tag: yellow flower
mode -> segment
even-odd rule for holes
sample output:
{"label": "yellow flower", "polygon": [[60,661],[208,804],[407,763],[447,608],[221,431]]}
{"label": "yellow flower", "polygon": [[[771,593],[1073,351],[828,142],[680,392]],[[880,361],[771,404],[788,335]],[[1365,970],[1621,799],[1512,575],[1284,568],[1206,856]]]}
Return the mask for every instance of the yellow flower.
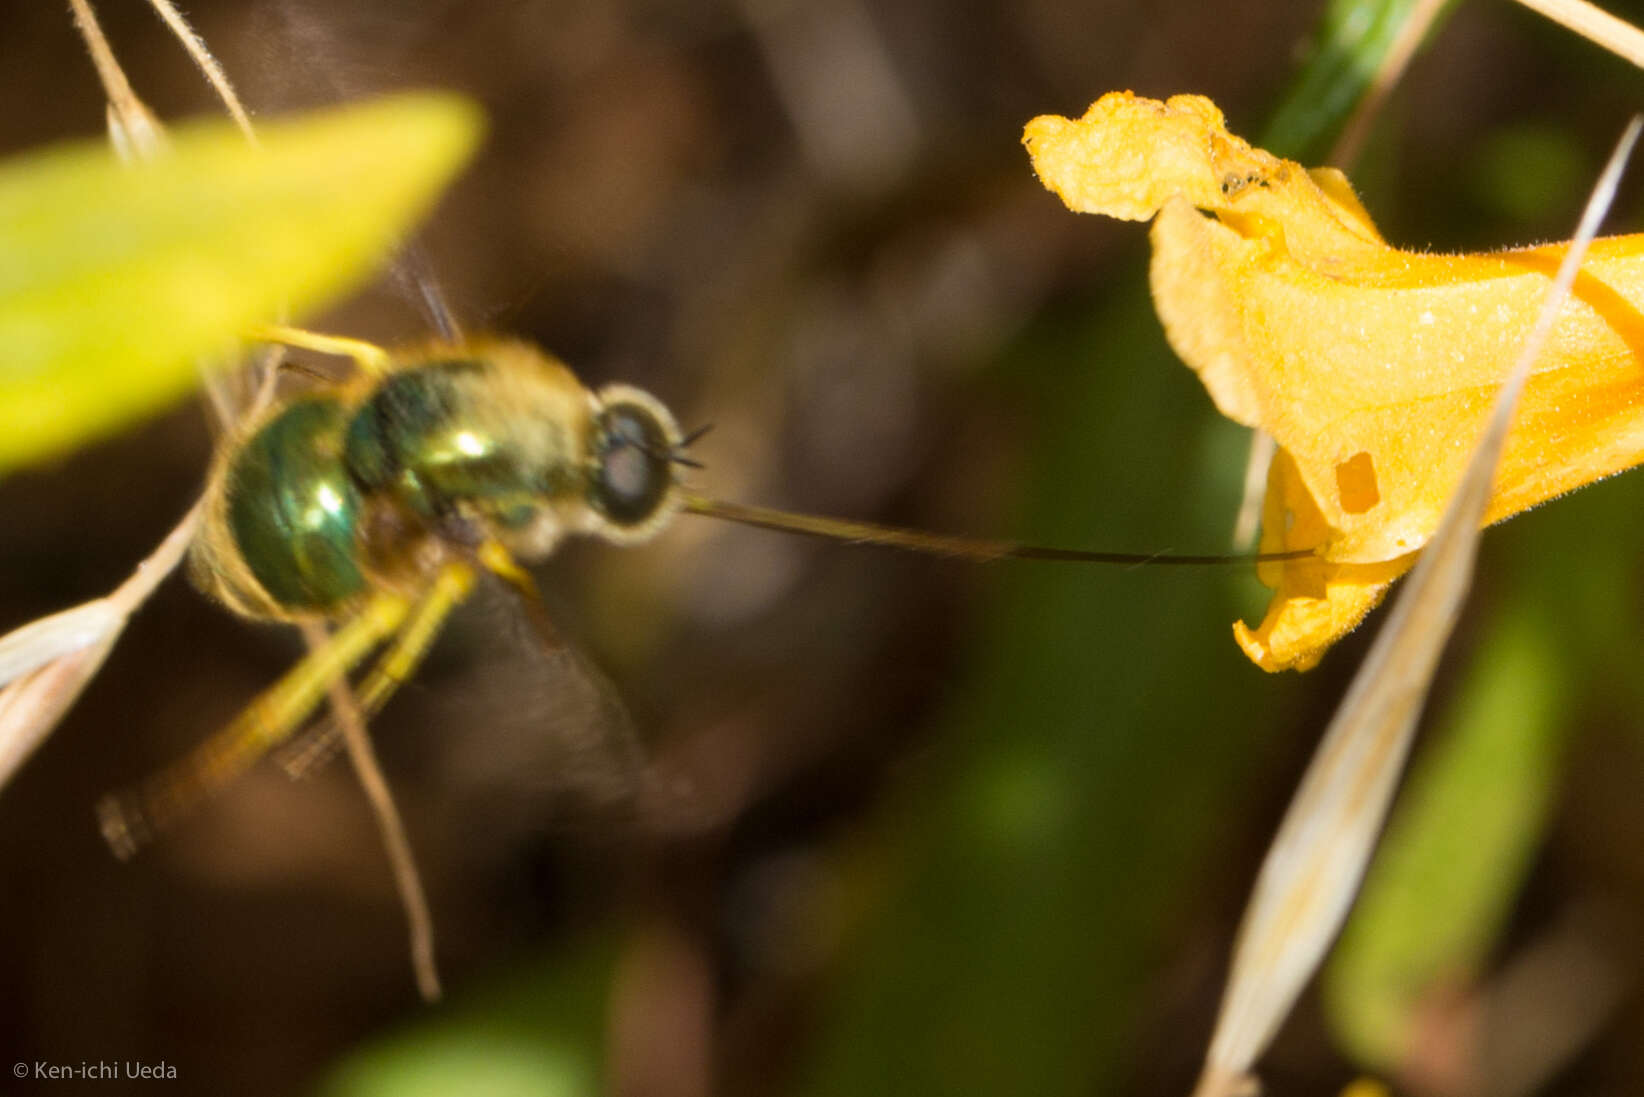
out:
{"label": "yellow flower", "polygon": [[[1316,549],[1316,556],[1259,569],[1276,594],[1259,627],[1233,626],[1240,647],[1265,670],[1306,669],[1371,610],[1434,532],[1505,376],[1534,321],[1565,245],[1457,257],[1414,253],[1387,246],[1341,173],[1282,160],[1227,133],[1221,112],[1203,96],[1178,96],[1164,102],[1111,92],[1077,121],[1047,115],[1028,123],[1024,139],[1041,180],[1073,210],[1135,220],[1153,218],[1151,278],[1154,302],[1172,347],[1196,371],[1224,415],[1271,434],[1281,448],[1268,477],[1262,550]],[[1596,240],[1519,406],[1485,519],[1490,523],[1644,460],[1644,317],[1633,302],[1644,301],[1644,235]]]}

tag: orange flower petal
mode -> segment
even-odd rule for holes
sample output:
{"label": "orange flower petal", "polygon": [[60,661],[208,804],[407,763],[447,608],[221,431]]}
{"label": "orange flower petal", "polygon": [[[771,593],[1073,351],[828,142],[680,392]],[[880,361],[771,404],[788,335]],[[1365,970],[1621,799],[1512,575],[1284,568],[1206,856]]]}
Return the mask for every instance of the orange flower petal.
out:
{"label": "orange flower petal", "polygon": [[[1304,170],[1227,134],[1220,112],[1204,97],[1177,96],[1164,103],[1115,92],[1102,98],[1078,121],[1043,116],[1028,124],[1025,140],[1041,179],[1073,209],[1138,220],[1154,216],[1151,276],[1155,304],[1173,348],[1197,372],[1223,414],[1274,435],[1282,451],[1270,476],[1263,549],[1316,548],[1321,558],[1262,568],[1276,596],[1259,628],[1235,627],[1240,644],[1265,669],[1306,668],[1368,612],[1432,534],[1478,436],[1496,391],[1532,325],[1564,246],[1442,257],[1387,247],[1340,172]],[[1486,516],[1491,522],[1644,460],[1644,317],[1631,302],[1644,299],[1644,236],[1597,240],[1525,392]]]}
{"label": "orange flower petal", "polygon": [[[1276,592],[1261,623],[1254,629],[1239,621],[1233,625],[1234,637],[1250,659],[1269,672],[1286,669],[1307,670],[1317,663],[1329,644],[1356,626],[1381,600],[1391,583],[1414,565],[1414,554],[1388,561],[1364,564],[1335,562],[1319,556],[1259,565],[1258,576]],[[1271,464],[1264,506],[1262,551],[1287,552],[1327,543],[1332,532],[1299,474],[1294,457],[1281,448]]]}

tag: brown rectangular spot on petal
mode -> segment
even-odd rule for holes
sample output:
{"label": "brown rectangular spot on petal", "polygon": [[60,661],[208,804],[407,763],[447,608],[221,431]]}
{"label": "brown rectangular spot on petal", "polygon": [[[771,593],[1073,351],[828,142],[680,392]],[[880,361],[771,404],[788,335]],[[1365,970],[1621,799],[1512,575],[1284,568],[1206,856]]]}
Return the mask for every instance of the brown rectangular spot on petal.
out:
{"label": "brown rectangular spot on petal", "polygon": [[1367,451],[1361,451],[1350,458],[1337,464],[1335,469],[1340,505],[1344,511],[1350,514],[1363,514],[1381,502],[1377,483],[1373,459]]}

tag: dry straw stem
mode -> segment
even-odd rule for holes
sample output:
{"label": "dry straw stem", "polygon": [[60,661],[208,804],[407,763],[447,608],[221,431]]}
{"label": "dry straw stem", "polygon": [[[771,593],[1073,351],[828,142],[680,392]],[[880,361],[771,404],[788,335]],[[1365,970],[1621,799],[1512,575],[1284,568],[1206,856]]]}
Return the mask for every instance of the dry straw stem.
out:
{"label": "dry straw stem", "polygon": [[[400,899],[406,913],[412,969],[421,997],[430,1003],[441,999],[442,993],[436,954],[433,918],[411,846],[389,785],[382,770],[358,703],[346,679],[337,679],[328,690],[331,711],[341,729],[349,758],[376,820]],[[310,624],[302,627],[303,638],[311,651],[323,646],[329,638],[321,626]]]}
{"label": "dry straw stem", "polygon": [[248,142],[257,145],[257,138],[248,113],[244,108],[226,73],[199,34],[195,31],[171,0],[149,0],[151,6],[184,48],[218,96],[224,107]]}
{"label": "dry straw stem", "polygon": [[1532,331],[1493,406],[1491,416],[1444,517],[1332,721],[1268,853],[1238,936],[1232,970],[1196,1097],[1221,1097],[1248,1089],[1252,1069],[1342,925],[1380,829],[1435,668],[1457,619],[1471,581],[1480,525],[1519,395],[1568,297],[1590,243],[1614,196],[1624,164],[1639,135],[1641,120],[1633,118],[1598,181]]}
{"label": "dry straw stem", "polygon": [[197,503],[126,582],[109,595],[28,624],[0,638],[0,740],[0,790],[46,738],[102,664],[129,619],[176,566],[186,552],[199,522],[200,508]]}
{"label": "dry straw stem", "polygon": [[[1386,100],[1401,79],[1410,62],[1443,7],[1445,0],[1419,0],[1401,27],[1387,55],[1335,143],[1327,163],[1347,170],[1357,160],[1370,129]],[[1644,32],[1585,0],[1517,0],[1522,4],[1640,67],[1644,67]]]}
{"label": "dry straw stem", "polygon": [[85,43],[104,90],[111,142],[122,159],[135,160],[154,155],[163,144],[163,127],[135,94],[126,75],[116,59],[88,0],[70,0],[71,11],[76,27]]}
{"label": "dry straw stem", "polygon": [[1584,0],[1517,0],[1522,4],[1627,60],[1637,67],[1644,68],[1644,31]]}
{"label": "dry straw stem", "polygon": [[1327,164],[1348,171],[1358,159],[1370,130],[1390,94],[1402,78],[1421,43],[1425,40],[1433,23],[1444,6],[1445,0],[1419,0],[1399,28],[1391,46],[1332,148]]}
{"label": "dry straw stem", "polygon": [[[1391,48],[1343,129],[1326,162],[1346,170],[1357,160],[1372,125],[1444,6],[1444,0],[1419,0],[1399,29]],[[1584,0],[1517,0],[1522,4],[1640,67],[1644,67],[1644,32]]]}

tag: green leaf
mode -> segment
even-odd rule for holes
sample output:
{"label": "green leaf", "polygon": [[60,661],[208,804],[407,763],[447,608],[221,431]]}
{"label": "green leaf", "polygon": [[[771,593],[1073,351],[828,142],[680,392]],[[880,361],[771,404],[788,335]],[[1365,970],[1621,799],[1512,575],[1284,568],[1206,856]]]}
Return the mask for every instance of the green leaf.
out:
{"label": "green leaf", "polygon": [[610,934],[601,934],[576,940],[570,949],[518,960],[507,974],[469,987],[456,1001],[418,1016],[412,1023],[352,1050],[323,1076],[315,1091],[322,1097],[589,1097],[610,1091],[605,1083],[607,995],[614,978],[619,942]]}
{"label": "green leaf", "polygon": [[1518,611],[1502,621],[1485,645],[1409,782],[1324,981],[1326,1008],[1343,1043],[1364,1065],[1388,1069],[1409,1054],[1425,1003],[1473,978],[1495,942],[1542,835],[1558,773],[1563,744],[1565,688],[1556,671],[1555,639],[1533,614]]}
{"label": "green leaf", "polygon": [[1329,0],[1304,63],[1256,144],[1275,153],[1308,164],[1323,163],[1329,141],[1333,140],[1367,88],[1403,25],[1416,7],[1416,0]]}
{"label": "green leaf", "polygon": [[250,325],[313,310],[357,284],[424,212],[473,148],[483,124],[474,106],[450,95],[419,92],[265,126],[257,149],[224,122],[178,129],[167,154],[142,164],[124,164],[101,142],[86,141],[42,150],[0,164],[0,474],[120,429],[184,395],[197,382],[197,359],[228,351]]}

